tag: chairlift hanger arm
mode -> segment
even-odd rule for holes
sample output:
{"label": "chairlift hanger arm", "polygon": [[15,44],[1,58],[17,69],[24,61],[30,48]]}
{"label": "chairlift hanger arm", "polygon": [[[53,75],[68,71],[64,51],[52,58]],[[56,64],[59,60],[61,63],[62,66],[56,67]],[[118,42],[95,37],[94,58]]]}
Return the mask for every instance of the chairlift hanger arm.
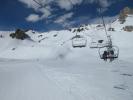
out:
{"label": "chairlift hanger arm", "polygon": [[108,36],[106,25],[104,19],[103,15],[101,14],[102,12],[102,8],[100,8],[100,12],[102,20],[103,26],[104,26],[106,35]]}
{"label": "chairlift hanger arm", "polygon": [[104,16],[102,14],[102,8],[100,4],[99,0],[97,0],[97,1],[99,5],[99,9],[102,21],[106,35],[107,38],[109,43],[109,46],[112,47],[112,42],[111,38],[108,34],[106,26],[104,19]]}

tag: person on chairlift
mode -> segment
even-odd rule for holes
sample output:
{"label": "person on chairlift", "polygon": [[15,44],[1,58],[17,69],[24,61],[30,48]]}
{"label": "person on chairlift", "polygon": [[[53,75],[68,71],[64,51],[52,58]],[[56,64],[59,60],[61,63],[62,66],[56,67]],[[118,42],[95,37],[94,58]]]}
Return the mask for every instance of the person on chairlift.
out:
{"label": "person on chairlift", "polygon": [[104,51],[103,56],[102,54],[104,61],[107,61],[107,51]]}
{"label": "person on chairlift", "polygon": [[111,61],[115,60],[114,59],[114,51],[112,49],[109,53],[110,62]]}

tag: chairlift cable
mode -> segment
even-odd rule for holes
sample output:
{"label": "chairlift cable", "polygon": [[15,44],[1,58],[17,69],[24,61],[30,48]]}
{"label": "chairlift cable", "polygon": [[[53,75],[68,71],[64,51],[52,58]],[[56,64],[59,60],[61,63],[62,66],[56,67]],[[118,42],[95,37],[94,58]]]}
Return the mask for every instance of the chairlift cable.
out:
{"label": "chairlift cable", "polygon": [[41,7],[47,7],[36,0],[32,0],[39,5]]}

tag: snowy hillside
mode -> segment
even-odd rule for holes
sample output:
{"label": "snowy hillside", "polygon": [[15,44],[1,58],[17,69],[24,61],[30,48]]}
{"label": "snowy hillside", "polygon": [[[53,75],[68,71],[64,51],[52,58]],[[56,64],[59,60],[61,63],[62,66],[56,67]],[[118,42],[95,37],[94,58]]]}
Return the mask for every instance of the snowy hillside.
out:
{"label": "snowy hillside", "polygon": [[[87,40],[87,47],[80,50],[87,50],[88,52],[89,53],[91,42],[98,42],[98,40],[105,40],[105,42],[107,41],[103,26],[95,24],[96,25],[90,25],[79,27],[82,29],[84,29],[80,32],[74,31],[76,28],[69,30],[56,31],[52,31],[44,33],[40,33],[32,31],[29,31],[26,33],[30,36],[32,40],[21,40],[13,39],[8,35],[13,32],[0,32],[0,33],[3,37],[4,38],[0,38],[0,43],[1,47],[0,50],[1,52],[0,57],[3,58],[25,59],[47,58],[54,58],[59,56],[60,55],[64,55],[69,56],[71,53],[76,51],[77,49],[76,50],[72,48],[72,39],[76,34],[81,35],[83,35]],[[114,44],[115,45],[119,46],[121,53],[124,53],[123,49],[128,48],[128,50],[132,49],[132,35],[131,33],[133,32],[127,32],[122,29],[125,28],[123,27],[132,25],[133,21],[133,16],[131,15],[129,15],[129,16],[124,24],[120,24],[120,23],[118,20],[114,21],[111,25],[107,25],[107,29],[112,28],[114,28],[115,31],[108,31],[108,33],[112,35],[112,37]],[[122,56],[123,58],[123,54],[120,54],[120,60]],[[93,55],[97,55],[95,51]],[[127,57],[129,56],[128,54]]]}
{"label": "snowy hillside", "polygon": [[[31,30],[25,33],[30,36],[30,39],[20,40],[11,38],[9,34],[13,32],[0,31],[0,40],[0,100],[133,100],[133,60],[132,62],[133,56],[132,52],[133,50],[133,32],[128,32],[123,30],[123,27],[133,25],[133,15],[129,15],[126,20],[125,24],[122,24],[117,20],[107,26],[107,29],[114,28],[114,31],[107,31],[112,36],[113,44],[118,46],[120,50],[120,55],[118,59],[111,63],[102,61],[99,57],[97,48],[89,48],[94,43],[98,44],[98,40],[104,40],[104,43],[106,43],[107,39],[102,25],[94,24],[80,27],[82,32],[77,32],[77,27],[70,30],[54,31],[39,33]],[[72,39],[76,34],[84,36],[87,40],[87,46],[82,48],[72,48]]]}

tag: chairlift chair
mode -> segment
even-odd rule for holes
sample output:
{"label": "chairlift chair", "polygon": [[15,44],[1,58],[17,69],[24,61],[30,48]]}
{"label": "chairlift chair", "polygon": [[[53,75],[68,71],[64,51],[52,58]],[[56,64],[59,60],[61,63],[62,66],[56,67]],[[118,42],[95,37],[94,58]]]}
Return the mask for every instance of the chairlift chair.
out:
{"label": "chairlift chair", "polygon": [[[104,59],[103,54],[104,54],[104,50],[105,51],[108,53],[106,58],[109,59],[113,59],[118,58],[119,54],[119,48],[117,46],[107,47],[109,46],[105,47],[99,48],[99,55],[101,59]],[[110,53],[113,51],[113,54]]]}
{"label": "chairlift chair", "polygon": [[89,45],[90,48],[98,48],[98,43],[96,39],[92,37],[91,42]]}
{"label": "chairlift chair", "polygon": [[72,38],[72,44],[73,48],[79,48],[86,47],[87,43],[87,39],[83,36],[79,35],[76,35],[76,36]]}
{"label": "chairlift chair", "polygon": [[90,48],[100,48],[106,46],[106,45],[103,41],[105,40],[98,40],[96,41],[92,41],[90,44]]}
{"label": "chairlift chair", "polygon": [[93,41],[90,43],[90,48],[98,48],[98,43]]}
{"label": "chairlift chair", "polygon": [[[99,52],[98,50],[100,58],[105,60],[105,62],[108,58],[111,62],[112,61],[117,58],[118,58],[119,54],[119,48],[117,46],[113,46],[112,43],[111,35],[108,35],[107,29],[106,26],[103,15],[101,17],[104,28],[106,35],[106,36],[108,40],[107,45],[103,46],[104,47],[99,48]],[[102,12],[101,6],[100,8],[100,12]]]}
{"label": "chairlift chair", "polygon": [[104,41],[102,43],[98,41],[98,48],[102,48],[107,47],[110,45],[108,42]]}

